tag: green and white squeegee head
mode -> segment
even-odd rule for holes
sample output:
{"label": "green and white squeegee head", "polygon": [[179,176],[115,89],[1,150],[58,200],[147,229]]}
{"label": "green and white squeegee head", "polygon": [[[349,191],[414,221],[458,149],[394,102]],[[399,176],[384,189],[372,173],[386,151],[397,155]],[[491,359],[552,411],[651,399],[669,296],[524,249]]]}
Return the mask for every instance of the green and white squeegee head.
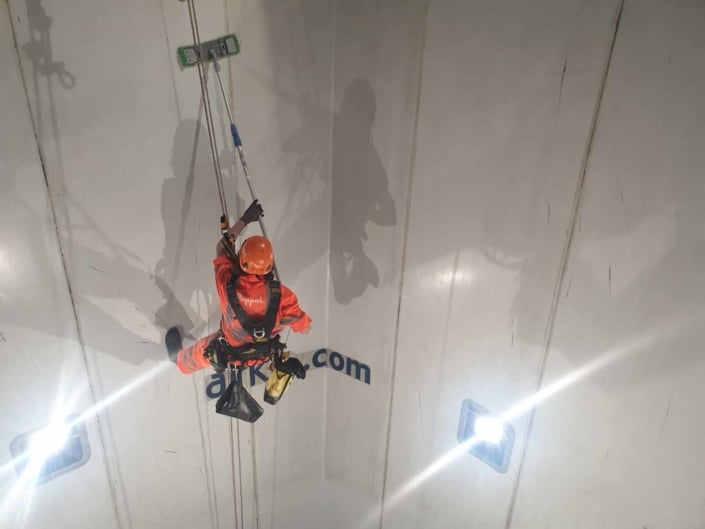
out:
{"label": "green and white squeegee head", "polygon": [[240,44],[235,34],[231,34],[213,40],[201,43],[200,48],[194,45],[186,46],[182,46],[177,49],[177,53],[180,64],[182,68],[193,66],[199,62],[208,62],[211,58],[211,53],[215,54],[216,58],[219,59],[238,54],[240,51]]}

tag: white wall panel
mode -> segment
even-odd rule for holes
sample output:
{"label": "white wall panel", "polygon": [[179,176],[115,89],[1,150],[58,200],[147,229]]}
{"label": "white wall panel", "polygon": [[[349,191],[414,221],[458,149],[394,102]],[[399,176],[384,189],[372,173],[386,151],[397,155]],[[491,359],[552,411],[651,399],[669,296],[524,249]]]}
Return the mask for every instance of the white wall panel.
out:
{"label": "white wall panel", "polygon": [[[16,476],[8,446],[16,436],[45,425],[52,419],[89,409],[93,401],[65,278],[48,196],[21,77],[7,6],[0,7],[0,108],[2,123],[0,130],[0,355],[3,363],[0,378],[0,528],[77,527],[118,528],[100,435],[93,416],[86,421],[92,456],[84,466],[33,489]],[[80,510],[66,500],[65,490],[70,490],[78,497],[91,498]]]}
{"label": "white wall panel", "polygon": [[[196,70],[180,71],[176,64],[176,46],[191,42],[186,4],[180,2],[63,4],[63,2],[12,2],[22,61],[49,182],[57,207],[59,225],[94,384],[101,399],[155,370],[159,373],[104,411],[102,421],[119,499],[119,513],[126,527],[233,527],[235,519],[229,421],[215,414],[203,391],[211,376],[206,372],[187,378],[165,362],[162,336],[167,325],[180,324],[195,338],[217,327],[218,315],[212,269],[220,213],[205,131]],[[328,102],[330,63],[331,10],[322,5],[232,5],[197,2],[202,39],[235,31],[243,41],[243,55],[230,60],[236,114],[286,283],[293,287],[316,322],[316,334],[291,341],[295,349],[305,351],[323,345],[328,202],[324,181],[328,164],[329,122],[315,122],[308,133],[296,134],[308,115],[308,100]],[[245,527],[256,518],[251,443],[263,446],[257,481],[262,490],[322,473],[323,440],[321,400],[324,376],[317,373],[291,390],[290,396],[254,429],[241,427]],[[220,158],[228,179],[231,217],[236,218],[245,200],[236,201],[232,183],[239,172],[233,167],[224,109],[214,82],[210,92],[218,117]],[[313,423],[296,431],[310,446],[291,455],[285,447],[304,445],[279,439],[308,421]],[[284,459],[274,482],[266,476],[272,454]],[[314,146],[288,145],[301,136]],[[268,517],[273,510],[259,494],[260,503]],[[304,148],[319,149],[313,160]],[[260,527],[267,526],[260,512]]]}
{"label": "white wall panel", "polygon": [[[202,39],[235,32],[243,52],[223,63],[227,86],[282,277],[315,322],[310,336],[290,335],[290,348],[307,356],[323,346],[369,368],[370,383],[331,369],[314,369],[254,426],[217,416],[205,393],[211,370],[185,378],[164,358],[163,333],[177,323],[194,339],[217,328],[219,317],[212,267],[220,213],[196,70],[179,70],[175,49],[191,41],[186,4],[177,0],[67,3],[56,0],[10,0],[0,11],[0,111],[0,353],[6,364],[0,375],[0,440],[6,447],[15,435],[46,423],[58,396],[76,393],[70,411],[80,412],[94,404],[88,381],[104,406],[87,424],[93,454],[88,464],[10,502],[16,479],[8,466],[0,473],[0,527],[57,527],[159,528],[428,527],[702,527],[703,425],[699,419],[703,282],[703,164],[705,8],[695,1],[628,1],[623,13],[583,190],[577,189],[620,1],[378,1],[196,2]],[[461,402],[471,397],[498,413],[533,393],[545,365],[544,386],[586,365],[594,368],[579,382],[540,405],[530,432],[526,415],[512,421],[518,436],[508,473],[501,475],[466,453],[419,481],[414,480],[455,446]],[[211,77],[211,93],[232,220],[250,200],[232,151],[223,103]],[[576,227],[563,283],[560,276],[572,221]],[[58,218],[54,226],[43,168]],[[251,389],[260,401],[264,386]]]}
{"label": "white wall panel", "polygon": [[616,2],[545,2],[431,2],[427,23],[421,96],[400,320],[385,501],[384,527],[501,527],[505,522],[525,433],[525,418],[514,420],[518,438],[508,474],[499,474],[469,454],[462,454],[420,482],[416,481],[432,464],[455,447],[461,401],[470,398],[499,413],[534,390],[574,196],[616,14]]}
{"label": "white wall panel", "polygon": [[[194,142],[199,93],[196,84],[178,76],[172,79],[174,53],[166,42],[166,34],[176,42],[190,41],[184,3],[81,4],[12,2],[22,62],[50,188],[57,206],[58,229],[63,242],[91,376],[99,397],[103,400],[163,362],[163,369],[100,415],[118,497],[118,511],[126,527],[185,527],[195,523],[231,523],[233,506],[218,508],[215,491],[219,468],[230,469],[230,461],[214,466],[210,451],[228,456],[225,424],[209,426],[209,417],[197,397],[203,395],[201,376],[187,380],[165,362],[161,335],[168,324],[181,323],[188,331],[203,332],[213,297],[208,261],[214,246],[211,238],[199,237],[198,223],[210,221],[208,198],[216,184],[200,175],[207,163],[204,133]],[[203,32],[225,32],[223,7],[201,12]],[[197,151],[193,174],[189,170],[193,150]],[[181,30],[170,34],[171,24],[178,24]],[[211,429],[216,447],[209,444]]]}
{"label": "white wall panel", "polygon": [[331,184],[332,194],[330,256],[330,311],[329,344],[332,349],[370,367],[370,384],[346,375],[346,370],[328,373],[326,448],[326,476],[328,488],[321,505],[333,527],[356,527],[368,521],[377,527],[383,486],[401,263],[401,256],[418,83],[418,62],[421,51],[425,8],[423,2],[363,2],[337,2],[336,25],[335,103]]}
{"label": "white wall panel", "polygon": [[626,2],[619,29],[583,193],[582,204],[547,369],[546,385],[587,365],[602,366],[539,408],[531,437],[512,527],[532,528],[573,527],[702,527],[704,492],[700,485],[705,462],[700,450],[705,436],[701,407],[705,369],[702,356],[705,243],[703,228],[705,109],[702,99],[705,77],[701,66],[705,57],[705,7],[699,2]]}

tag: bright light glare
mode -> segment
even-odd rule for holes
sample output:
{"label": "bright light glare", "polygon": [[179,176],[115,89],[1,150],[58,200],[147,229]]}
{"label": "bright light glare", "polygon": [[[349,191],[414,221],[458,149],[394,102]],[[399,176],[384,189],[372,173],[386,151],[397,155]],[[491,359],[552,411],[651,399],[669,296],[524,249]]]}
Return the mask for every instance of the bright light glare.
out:
{"label": "bright light glare", "polygon": [[[100,411],[110,406],[121,399],[134,390],[154,378],[162,372],[168,370],[173,364],[168,361],[164,361],[157,364],[149,370],[131,381],[113,393],[84,411],[81,415],[77,417],[66,425],[59,423],[57,418],[50,424],[59,424],[67,429],[67,434],[70,433],[70,429],[97,415]],[[11,471],[19,464],[27,460],[38,460],[30,450],[1,466],[0,467],[0,474]],[[69,408],[72,406],[75,399],[71,399]],[[58,400],[62,403],[65,401],[60,396]],[[60,410],[68,406],[59,406]],[[0,512],[2,509],[2,503],[0,503]]]}
{"label": "bright light glare", "polygon": [[110,406],[147,382],[150,381],[163,371],[170,369],[173,364],[169,361],[164,361],[157,364],[128,383],[116,391],[84,411],[81,415],[71,422],[68,426],[73,426],[79,424],[96,415],[104,409]]}
{"label": "bright light glare", "polygon": [[486,416],[481,416],[476,419],[474,423],[474,437],[479,441],[497,444],[502,441],[505,435],[505,423],[496,417]]}
{"label": "bright light glare", "polygon": [[[695,314],[691,314],[653,329],[598,355],[590,362],[570,372],[524,399],[499,415],[498,421],[509,422],[525,414],[531,414],[534,408],[548,399],[609,366],[613,365],[654,345],[695,322],[701,327],[703,312]],[[458,445],[414,475],[384,499],[383,510],[388,511],[393,509],[422,484],[478,443],[477,423],[475,429],[476,435]],[[379,518],[379,511],[373,510],[363,518],[359,527],[375,526]]]}
{"label": "bright light glare", "polygon": [[68,441],[70,437],[70,428],[62,423],[53,423],[33,434],[30,439],[29,450],[29,457],[35,460],[43,461],[61,451]]}
{"label": "bright light glare", "polygon": [[24,464],[24,469],[14,485],[0,500],[0,520],[14,512],[17,519],[16,527],[23,527],[30,509],[34,493],[34,487],[39,479],[46,460],[64,447],[70,438],[72,429],[110,406],[172,366],[171,362],[164,360],[102,400],[96,403],[67,424],[57,418],[66,415],[63,411],[67,408],[73,408],[76,399],[58,394],[55,415],[49,425],[31,436],[27,451],[0,467],[0,474],[14,469],[19,465]]}

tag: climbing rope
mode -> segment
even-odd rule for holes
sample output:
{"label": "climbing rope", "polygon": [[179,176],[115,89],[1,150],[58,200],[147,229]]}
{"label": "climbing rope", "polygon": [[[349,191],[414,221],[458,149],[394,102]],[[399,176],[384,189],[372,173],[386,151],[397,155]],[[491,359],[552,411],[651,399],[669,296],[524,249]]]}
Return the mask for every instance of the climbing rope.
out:
{"label": "climbing rope", "polygon": [[[227,219],[229,218],[221,170],[218,157],[217,143],[216,139],[211,106],[207,84],[207,73],[200,60],[197,63],[202,97],[211,153],[217,184],[222,213]],[[186,0],[189,12],[190,24],[195,47],[200,50],[201,42],[196,13],[194,4],[194,0]]]}
{"label": "climbing rope", "polygon": [[[212,50],[207,58],[199,56],[202,48],[194,0],[186,0],[189,12],[189,16],[194,46],[199,53],[196,63],[198,70],[210,147],[217,184],[222,213],[221,220],[221,230],[226,248],[234,256],[234,249],[232,243],[227,235],[227,231],[229,227],[229,218],[221,169],[218,157],[218,151],[214,123],[207,82],[207,61],[204,67],[203,60],[212,61],[228,117],[234,146],[237,151],[240,162],[252,200],[256,200],[256,195],[241,141],[233,116],[221,75],[221,68],[216,55]],[[258,220],[263,236],[268,239],[267,231],[261,216]],[[275,262],[273,272],[275,279],[279,280],[280,276]]]}
{"label": "climbing rope", "polygon": [[[207,83],[206,69],[199,59],[197,64],[202,98],[211,154],[217,185],[222,214],[221,219],[221,230],[226,247],[232,253],[232,246],[227,234],[229,216],[219,159],[211,106]],[[233,462],[233,492],[234,512],[236,525],[241,529],[244,525],[244,518],[242,496],[242,487],[243,479],[239,423],[237,427],[237,453],[238,464],[237,479],[234,466],[235,460],[233,430],[232,420],[230,426],[231,448],[231,454]],[[195,49],[200,51],[201,47],[200,35],[194,0],[187,0],[191,30]],[[238,509],[238,495],[236,491],[240,491],[240,500]],[[238,375],[230,372],[230,377]]]}
{"label": "climbing rope", "polygon": [[[229,218],[221,168],[219,161],[216,134],[208,88],[207,70],[209,61],[212,61],[230,124],[230,129],[233,140],[252,200],[256,200],[256,195],[238,130],[235,124],[232,112],[221,75],[221,69],[216,52],[211,49],[208,56],[204,58],[194,0],[185,0],[188,6],[189,16],[194,48],[197,54],[196,64],[198,69],[201,92],[211,153],[217,185],[222,214],[221,219],[221,231],[226,249],[233,258],[235,256],[234,243],[228,234],[229,226]],[[233,479],[235,518],[236,523],[241,529],[244,525],[243,500],[242,489],[243,480],[239,420],[236,425],[237,431],[237,449],[238,467],[237,478],[234,466],[235,460],[235,453],[231,453],[233,460]],[[253,479],[255,512],[259,512],[256,462],[254,436],[254,429],[252,446],[253,454]],[[269,238],[263,220],[260,216],[258,220],[263,237]],[[238,374],[231,368],[228,373],[228,382],[232,382],[233,377],[242,376],[242,371]],[[279,273],[275,262],[272,271],[275,279],[279,280]],[[230,426],[231,444],[234,445],[233,426],[232,421]],[[285,343],[292,328],[288,327]],[[239,490],[239,506],[238,510],[238,494],[235,490]],[[235,153],[233,153],[233,162],[235,163]]]}

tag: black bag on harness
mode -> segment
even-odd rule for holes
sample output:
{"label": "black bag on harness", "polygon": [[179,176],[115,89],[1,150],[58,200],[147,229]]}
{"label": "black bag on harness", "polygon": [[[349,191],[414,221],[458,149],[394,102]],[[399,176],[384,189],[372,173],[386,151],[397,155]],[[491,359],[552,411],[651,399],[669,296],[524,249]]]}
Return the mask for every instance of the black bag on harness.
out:
{"label": "black bag on harness", "polygon": [[238,373],[232,372],[234,378],[228,386],[225,392],[218,400],[216,404],[216,412],[231,417],[252,423],[259,419],[263,413],[263,409],[259,404],[244,387],[242,381],[242,370]]}

